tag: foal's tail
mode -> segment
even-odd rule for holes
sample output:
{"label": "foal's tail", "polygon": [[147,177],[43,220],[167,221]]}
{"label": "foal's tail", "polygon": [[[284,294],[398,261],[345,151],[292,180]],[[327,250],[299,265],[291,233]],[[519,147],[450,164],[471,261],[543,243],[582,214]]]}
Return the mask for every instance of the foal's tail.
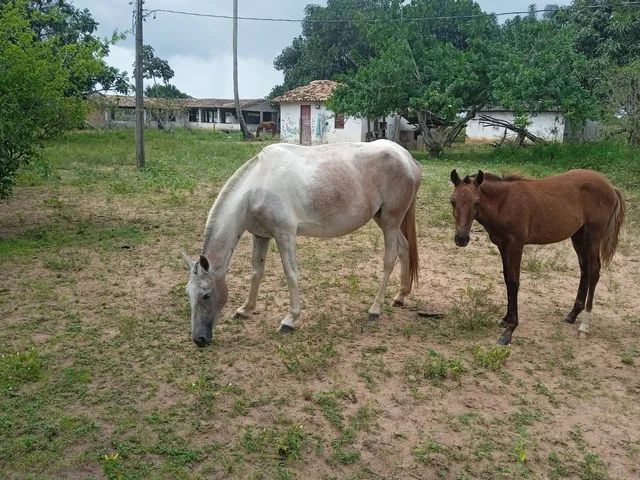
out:
{"label": "foal's tail", "polygon": [[609,263],[613,256],[616,250],[618,242],[620,229],[624,221],[625,215],[625,201],[620,191],[616,189],[615,190],[617,197],[616,205],[609,220],[601,246],[601,251],[600,251],[602,262],[605,265]]}
{"label": "foal's tail", "polygon": [[407,240],[408,241],[409,261],[410,287],[415,283],[417,283],[419,278],[419,259],[417,245],[415,216],[416,202],[416,198],[415,196],[401,224],[401,231]]}

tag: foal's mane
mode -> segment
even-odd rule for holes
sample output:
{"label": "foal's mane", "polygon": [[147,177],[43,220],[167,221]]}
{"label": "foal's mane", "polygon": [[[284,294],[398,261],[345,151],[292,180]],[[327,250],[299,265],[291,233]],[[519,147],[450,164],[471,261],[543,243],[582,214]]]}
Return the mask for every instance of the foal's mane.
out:
{"label": "foal's mane", "polygon": [[[521,180],[525,178],[520,175],[513,174],[500,176],[488,172],[484,172],[484,181],[507,182],[511,182]],[[475,179],[477,175],[472,175],[470,176],[465,176],[463,180],[464,183],[470,183]]]}

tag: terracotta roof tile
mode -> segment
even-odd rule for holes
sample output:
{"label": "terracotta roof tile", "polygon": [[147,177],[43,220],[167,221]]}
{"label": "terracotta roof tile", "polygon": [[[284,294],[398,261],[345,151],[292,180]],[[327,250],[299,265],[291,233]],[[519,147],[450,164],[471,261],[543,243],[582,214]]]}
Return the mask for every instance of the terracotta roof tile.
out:
{"label": "terracotta roof tile", "polygon": [[[213,98],[203,99],[189,98],[191,99],[180,99],[179,102],[183,102],[187,108],[235,108],[235,101],[232,99],[217,99]],[[110,104],[114,106],[127,107],[135,107],[135,96],[117,95],[101,95],[100,97],[103,101],[106,100]],[[246,108],[265,101],[264,99],[240,99],[241,108]],[[154,98],[144,97],[145,104],[153,106]]]}
{"label": "terracotta roof tile", "polygon": [[309,84],[289,91],[282,95],[273,99],[273,102],[278,103],[316,102],[323,102],[327,100],[331,97],[333,90],[337,87],[338,83],[330,80],[315,80]]}

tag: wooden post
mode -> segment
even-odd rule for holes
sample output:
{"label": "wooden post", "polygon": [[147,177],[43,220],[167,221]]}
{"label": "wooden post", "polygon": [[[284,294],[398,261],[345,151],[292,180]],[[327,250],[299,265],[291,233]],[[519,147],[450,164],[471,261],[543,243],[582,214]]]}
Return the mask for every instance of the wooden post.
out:
{"label": "wooden post", "polygon": [[135,92],[136,116],[136,164],[139,169],[143,169],[145,164],[144,143],[144,117],[143,86],[143,16],[142,14],[143,0],[136,0],[136,23],[135,21],[136,29],[135,34],[136,64]]}
{"label": "wooden post", "polygon": [[244,120],[239,100],[238,78],[237,57],[238,28],[237,24],[238,18],[238,0],[234,0],[233,7],[233,72],[234,92],[234,96],[237,116],[241,131],[245,140],[254,138],[252,134],[248,129]]}

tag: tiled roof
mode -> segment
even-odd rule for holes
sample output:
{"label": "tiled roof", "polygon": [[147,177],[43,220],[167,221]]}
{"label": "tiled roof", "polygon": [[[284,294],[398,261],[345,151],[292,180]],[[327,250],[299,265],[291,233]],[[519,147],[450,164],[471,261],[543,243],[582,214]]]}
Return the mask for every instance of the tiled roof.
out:
{"label": "tiled roof", "polygon": [[281,96],[275,98],[272,102],[279,103],[315,102],[323,102],[327,100],[331,97],[333,90],[337,87],[338,83],[330,80],[315,80],[309,84],[289,91]]}
{"label": "tiled roof", "polygon": [[[184,103],[187,108],[235,108],[235,101],[232,99],[203,99],[190,98],[176,100]],[[101,100],[109,103],[110,105],[124,107],[135,107],[135,97],[122,95],[100,95]],[[259,103],[265,102],[265,99],[240,99],[240,104],[243,109]],[[155,98],[145,97],[144,102],[149,105],[153,105]]]}

